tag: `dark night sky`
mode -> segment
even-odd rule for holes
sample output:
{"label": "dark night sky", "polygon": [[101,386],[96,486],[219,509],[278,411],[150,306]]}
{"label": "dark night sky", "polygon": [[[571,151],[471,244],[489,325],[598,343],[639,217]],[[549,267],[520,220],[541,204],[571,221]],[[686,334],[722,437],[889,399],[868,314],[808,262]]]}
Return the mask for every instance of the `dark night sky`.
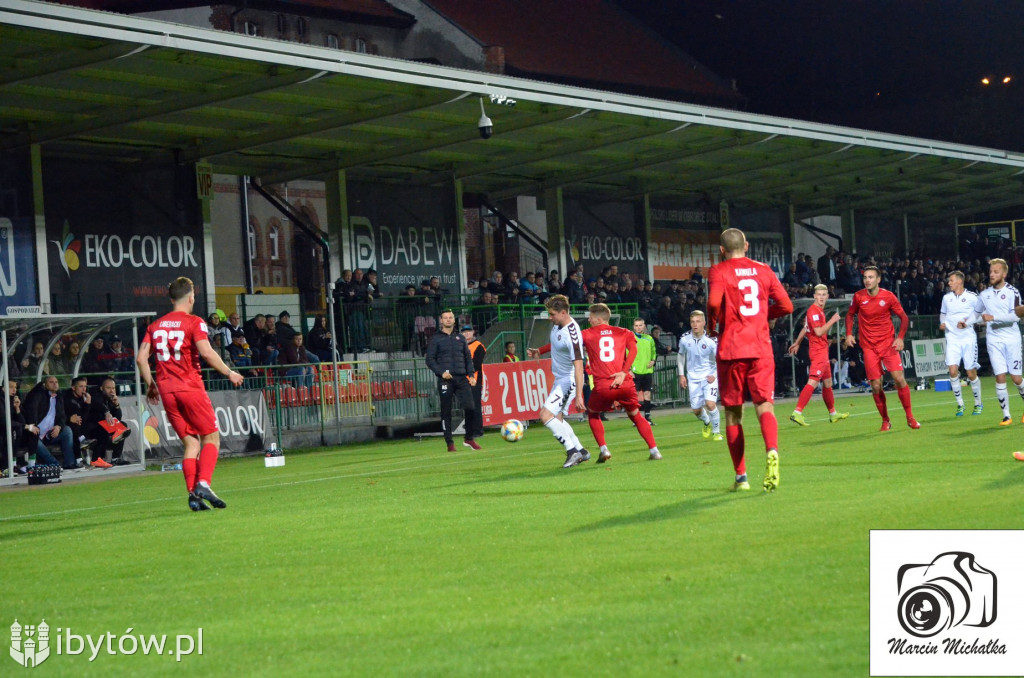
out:
{"label": "dark night sky", "polygon": [[[619,0],[620,5],[719,75],[737,80],[739,91],[748,98],[748,111],[1014,150],[1024,150],[1024,132],[1021,113],[1024,108],[1024,0]],[[980,81],[983,76],[993,77],[994,84],[986,88]],[[1000,82],[1007,75],[1014,79],[1007,87]]]}

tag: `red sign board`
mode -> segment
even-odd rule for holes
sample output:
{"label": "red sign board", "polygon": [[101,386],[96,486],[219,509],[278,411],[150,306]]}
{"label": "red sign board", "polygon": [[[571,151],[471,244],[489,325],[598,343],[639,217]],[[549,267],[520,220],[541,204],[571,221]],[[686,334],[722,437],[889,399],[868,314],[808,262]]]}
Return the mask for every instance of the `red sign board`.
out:
{"label": "red sign board", "polygon": [[[514,419],[525,421],[538,419],[540,410],[548,395],[550,387],[554,382],[549,359],[508,363],[484,364],[483,369],[484,381],[481,401],[483,421],[485,426],[502,424],[505,420]],[[575,407],[571,406],[570,413],[576,413]]]}

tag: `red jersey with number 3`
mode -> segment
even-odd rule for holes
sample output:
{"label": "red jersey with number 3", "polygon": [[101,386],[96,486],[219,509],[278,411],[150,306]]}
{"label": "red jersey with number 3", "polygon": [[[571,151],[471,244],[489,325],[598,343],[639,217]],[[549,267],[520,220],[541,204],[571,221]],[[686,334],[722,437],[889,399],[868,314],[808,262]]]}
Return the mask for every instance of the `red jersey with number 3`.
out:
{"label": "red jersey with number 3", "polygon": [[828,346],[827,333],[820,336],[815,333],[815,328],[820,328],[825,326],[827,322],[825,310],[820,308],[814,303],[808,310],[805,319],[806,338],[807,338],[809,350],[809,357],[812,364],[823,360],[827,362],[829,349]]}
{"label": "red jersey with number 3", "polygon": [[793,312],[793,305],[774,271],[767,265],[743,256],[716,263],[709,271],[708,328],[713,333],[717,327],[718,357],[722,361],[773,357],[768,321]]}
{"label": "red jersey with number 3", "polygon": [[160,392],[205,391],[200,370],[199,352],[196,343],[201,340],[209,340],[206,324],[200,317],[175,310],[149,325],[142,343],[150,344],[157,364],[156,377]]}
{"label": "red jersey with number 3", "polygon": [[624,383],[633,381],[630,369],[637,350],[636,337],[632,330],[606,324],[582,330],[582,337],[588,360],[587,369],[593,377],[595,389],[607,387],[611,382],[615,373],[624,372],[626,376]]}

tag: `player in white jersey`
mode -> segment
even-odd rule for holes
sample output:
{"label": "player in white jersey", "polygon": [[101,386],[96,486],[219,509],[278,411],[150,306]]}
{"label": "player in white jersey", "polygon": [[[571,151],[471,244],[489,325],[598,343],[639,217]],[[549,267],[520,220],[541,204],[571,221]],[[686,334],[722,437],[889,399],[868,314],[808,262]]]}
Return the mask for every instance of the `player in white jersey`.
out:
{"label": "player in white jersey", "polygon": [[987,323],[986,342],[992,369],[995,376],[997,398],[1002,409],[1003,418],[1000,425],[1007,426],[1011,423],[1006,377],[1008,373],[1024,399],[1024,380],[1022,376],[1022,349],[1021,335],[1015,308],[1021,305],[1021,294],[1012,286],[1005,282],[1009,267],[1004,259],[990,259],[989,279],[992,286],[979,293],[974,312],[981,314],[981,320]]}
{"label": "player in white jersey", "polygon": [[971,387],[975,404],[971,415],[980,415],[983,409],[981,391],[981,383],[977,373],[979,367],[977,337],[974,327],[979,319],[975,309],[979,296],[964,289],[964,274],[958,270],[950,273],[947,280],[950,291],[945,294],[942,301],[940,316],[940,329],[946,332],[946,344],[945,355],[953,394],[957,402],[956,417],[964,417],[965,409],[960,380],[959,367],[962,362]]}
{"label": "player in white jersey", "polygon": [[704,439],[712,438],[716,441],[722,441],[723,437],[720,431],[720,414],[717,407],[718,393],[716,353],[717,355],[717,342],[705,333],[706,318],[703,312],[697,310],[690,314],[691,331],[682,335],[679,341],[677,360],[677,370],[680,388],[685,389],[689,387],[690,403],[693,414],[704,423],[702,434]]}
{"label": "player in white jersey", "polygon": [[529,358],[537,358],[542,353],[550,352],[554,383],[540,411],[540,419],[566,450],[566,459],[562,468],[569,468],[590,459],[590,455],[575,435],[571,426],[564,418],[568,411],[570,403],[574,401],[578,411],[584,411],[585,407],[581,387],[583,380],[583,369],[584,351],[581,328],[570,315],[568,298],[563,295],[552,295],[544,302],[552,325],[549,345],[537,349],[529,348],[527,352]]}

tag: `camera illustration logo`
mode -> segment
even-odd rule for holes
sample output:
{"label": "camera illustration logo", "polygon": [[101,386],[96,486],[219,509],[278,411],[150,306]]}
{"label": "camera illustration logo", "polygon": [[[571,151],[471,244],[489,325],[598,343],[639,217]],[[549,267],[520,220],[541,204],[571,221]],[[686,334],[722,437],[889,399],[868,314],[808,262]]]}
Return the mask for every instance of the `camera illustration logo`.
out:
{"label": "camera illustration logo", "polygon": [[929,564],[907,564],[899,568],[897,580],[899,599],[897,612],[900,624],[907,633],[920,638],[930,638],[943,631],[958,626],[988,627],[996,620],[997,579],[995,574],[977,563],[973,554],[964,552],[947,552],[936,556]]}

